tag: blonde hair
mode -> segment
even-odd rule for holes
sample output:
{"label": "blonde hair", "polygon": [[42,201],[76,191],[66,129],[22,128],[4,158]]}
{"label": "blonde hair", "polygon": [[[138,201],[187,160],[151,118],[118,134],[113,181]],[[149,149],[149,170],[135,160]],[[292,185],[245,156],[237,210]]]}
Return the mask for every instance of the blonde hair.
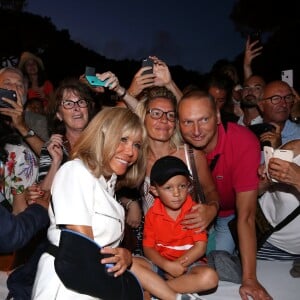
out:
{"label": "blonde hair", "polygon": [[127,108],[117,107],[113,107],[111,108],[105,108],[96,115],[82,133],[79,139],[74,146],[71,156],[72,159],[76,158],[80,158],[83,162],[90,170],[93,175],[98,178],[102,175],[105,177],[111,176],[113,172],[110,167],[110,162],[113,157],[122,137],[134,134],[132,135],[142,134],[142,145],[139,151],[137,161],[129,167],[126,173],[118,178],[117,189],[118,189],[124,186],[129,187],[138,187],[143,180],[145,175],[146,165],[146,152],[145,148],[146,138],[146,131],[141,121],[138,116]]}
{"label": "blonde hair", "polygon": [[[167,100],[165,101],[170,101],[174,108],[174,110],[177,116],[177,102],[176,98],[172,92],[166,88],[164,87],[151,87],[153,88],[146,89],[143,95],[142,99],[138,104],[135,111],[142,121],[144,124],[147,111],[148,111],[150,102],[158,98],[164,98]],[[177,149],[183,144],[183,140],[180,133],[177,120],[176,121],[174,131],[174,132],[170,139],[170,143],[172,148],[176,148]]]}

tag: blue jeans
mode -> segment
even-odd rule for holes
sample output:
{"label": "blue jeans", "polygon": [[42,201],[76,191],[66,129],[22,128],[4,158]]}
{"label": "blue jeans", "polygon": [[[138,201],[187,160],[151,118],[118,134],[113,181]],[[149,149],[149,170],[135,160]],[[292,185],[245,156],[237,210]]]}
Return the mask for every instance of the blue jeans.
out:
{"label": "blue jeans", "polygon": [[[209,233],[209,234],[213,236],[215,241],[215,250],[224,250],[230,253],[230,254],[234,254],[235,246],[235,244],[229,229],[228,226],[228,222],[233,219],[236,215],[231,215],[227,217],[217,217],[213,229],[212,227]],[[212,250],[214,249],[209,249]]]}

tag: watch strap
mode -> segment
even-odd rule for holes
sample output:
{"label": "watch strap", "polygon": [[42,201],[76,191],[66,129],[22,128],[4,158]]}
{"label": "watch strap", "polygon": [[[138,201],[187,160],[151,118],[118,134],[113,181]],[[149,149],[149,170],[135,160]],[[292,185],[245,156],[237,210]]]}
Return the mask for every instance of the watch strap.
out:
{"label": "watch strap", "polygon": [[35,134],[35,132],[31,129],[30,128],[25,136],[23,136],[23,139],[28,139],[26,138],[33,137]]}

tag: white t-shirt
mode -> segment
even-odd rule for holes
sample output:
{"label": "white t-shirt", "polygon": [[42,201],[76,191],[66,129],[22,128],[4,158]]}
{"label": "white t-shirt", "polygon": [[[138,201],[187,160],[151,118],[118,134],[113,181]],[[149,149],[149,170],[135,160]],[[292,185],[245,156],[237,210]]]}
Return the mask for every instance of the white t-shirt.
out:
{"label": "white t-shirt", "polygon": [[[265,216],[270,223],[274,226],[278,224],[288,215],[295,209],[299,206],[300,196],[300,192],[290,185],[285,184],[281,183],[276,183],[269,188],[267,192],[265,192],[259,200],[260,204]],[[300,254],[300,216],[297,216],[294,220],[289,223],[279,231],[275,232],[269,237],[268,242],[277,247],[289,253],[294,254]],[[300,154],[292,160],[298,165],[300,165]]]}

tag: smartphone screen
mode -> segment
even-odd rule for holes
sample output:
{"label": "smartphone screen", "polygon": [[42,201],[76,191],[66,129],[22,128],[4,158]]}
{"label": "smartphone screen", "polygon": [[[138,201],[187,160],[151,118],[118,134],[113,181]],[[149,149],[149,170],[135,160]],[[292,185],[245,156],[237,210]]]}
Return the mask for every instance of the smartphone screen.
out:
{"label": "smartphone screen", "polygon": [[281,80],[289,84],[290,87],[293,87],[293,70],[291,69],[287,70],[285,70],[281,71]]}
{"label": "smartphone screen", "polygon": [[2,97],[7,98],[16,102],[17,100],[17,95],[15,91],[13,90],[9,90],[0,88],[0,107],[7,108],[12,108],[12,106],[8,103],[2,100]]}
{"label": "smartphone screen", "polygon": [[147,67],[145,66],[149,67],[148,66],[152,67],[152,69],[147,70],[142,73],[143,75],[146,74],[152,74],[153,72],[153,60],[149,58],[145,58],[147,59],[143,59],[142,63],[142,67]]}

